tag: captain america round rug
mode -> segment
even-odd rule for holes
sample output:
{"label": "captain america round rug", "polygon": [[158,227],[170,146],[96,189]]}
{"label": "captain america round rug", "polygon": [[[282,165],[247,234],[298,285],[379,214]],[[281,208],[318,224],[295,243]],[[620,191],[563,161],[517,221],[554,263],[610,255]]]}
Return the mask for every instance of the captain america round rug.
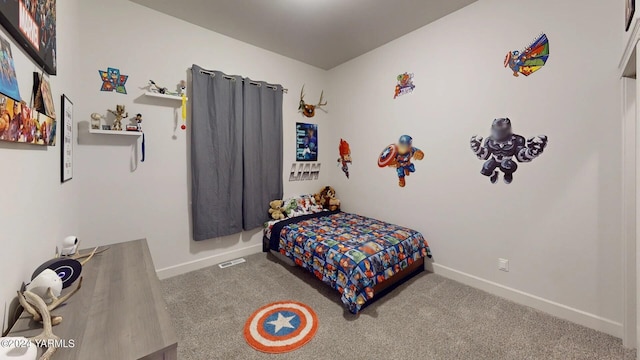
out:
{"label": "captain america round rug", "polygon": [[269,304],[262,307],[255,311],[247,320],[244,327],[244,336],[247,343],[256,350],[267,353],[283,353],[295,350],[301,347],[310,341],[314,336],[318,327],[318,321],[317,316],[313,310],[307,305],[293,301],[282,301]]}

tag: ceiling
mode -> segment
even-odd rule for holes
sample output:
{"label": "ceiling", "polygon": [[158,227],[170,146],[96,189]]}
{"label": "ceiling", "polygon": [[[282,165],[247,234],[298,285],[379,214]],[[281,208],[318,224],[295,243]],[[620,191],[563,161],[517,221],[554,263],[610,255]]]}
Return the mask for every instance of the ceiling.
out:
{"label": "ceiling", "polygon": [[365,53],[449,14],[477,0],[181,0],[131,0],[131,1],[236,39],[327,70]]}

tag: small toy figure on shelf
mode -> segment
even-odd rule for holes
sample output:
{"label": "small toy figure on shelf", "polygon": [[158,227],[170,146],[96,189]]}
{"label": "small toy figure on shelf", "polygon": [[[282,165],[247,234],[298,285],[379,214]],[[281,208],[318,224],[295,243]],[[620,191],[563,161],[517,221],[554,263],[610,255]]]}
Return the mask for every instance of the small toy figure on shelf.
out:
{"label": "small toy figure on shelf", "polygon": [[164,94],[168,93],[168,89],[165,87],[161,87],[154,82],[153,80],[149,80],[149,87],[150,91],[155,92],[160,94]]}
{"label": "small toy figure on shelf", "polygon": [[179,84],[179,95],[182,96],[186,95],[186,82],[185,80],[181,80]]}
{"label": "small toy figure on shelf", "polygon": [[142,120],[142,116],[139,112],[136,116],[131,119],[132,124],[127,126],[127,129],[128,131],[131,126],[131,130],[129,131],[137,131],[141,132],[142,131],[141,124]]}
{"label": "small toy figure on shelf", "polygon": [[123,130],[122,129],[122,119],[128,117],[128,113],[125,112],[125,106],[123,105],[117,105],[116,107],[116,111],[111,110],[107,110],[115,116],[114,122],[113,123],[112,130],[119,131]]}
{"label": "small toy figure on shelf", "polygon": [[91,128],[94,129],[100,129],[101,121],[103,118],[103,116],[97,113],[92,113],[91,116]]}

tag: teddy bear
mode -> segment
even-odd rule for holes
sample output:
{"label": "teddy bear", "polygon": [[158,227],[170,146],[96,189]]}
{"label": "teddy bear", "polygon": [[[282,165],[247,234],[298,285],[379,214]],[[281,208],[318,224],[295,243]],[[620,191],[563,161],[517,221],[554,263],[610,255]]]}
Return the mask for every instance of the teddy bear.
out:
{"label": "teddy bear", "polygon": [[336,198],[335,189],[330,186],[326,186],[322,188],[319,194],[316,194],[316,199],[317,203],[332,211],[340,210],[340,200]]}
{"label": "teddy bear", "polygon": [[270,206],[269,213],[274,220],[280,220],[285,219],[285,215],[284,215],[282,207],[285,201],[281,200],[274,200],[269,203]]}

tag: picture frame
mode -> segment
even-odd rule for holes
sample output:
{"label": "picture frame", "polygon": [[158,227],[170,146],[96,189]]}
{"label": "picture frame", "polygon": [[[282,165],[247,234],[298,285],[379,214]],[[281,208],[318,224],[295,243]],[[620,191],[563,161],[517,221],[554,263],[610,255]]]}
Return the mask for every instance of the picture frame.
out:
{"label": "picture frame", "polygon": [[64,93],[61,97],[61,122],[62,130],[61,153],[61,182],[63,183],[72,179],[73,175],[73,134],[74,130],[73,109],[73,104]]}
{"label": "picture frame", "polygon": [[26,1],[0,1],[0,23],[15,40],[15,43],[22,47],[36,63],[40,66],[50,75],[56,75],[57,71],[56,56],[57,49],[56,22],[56,0],[40,1]]}
{"label": "picture frame", "polygon": [[625,31],[628,31],[630,27],[634,17],[635,13],[635,0],[625,0]]}

